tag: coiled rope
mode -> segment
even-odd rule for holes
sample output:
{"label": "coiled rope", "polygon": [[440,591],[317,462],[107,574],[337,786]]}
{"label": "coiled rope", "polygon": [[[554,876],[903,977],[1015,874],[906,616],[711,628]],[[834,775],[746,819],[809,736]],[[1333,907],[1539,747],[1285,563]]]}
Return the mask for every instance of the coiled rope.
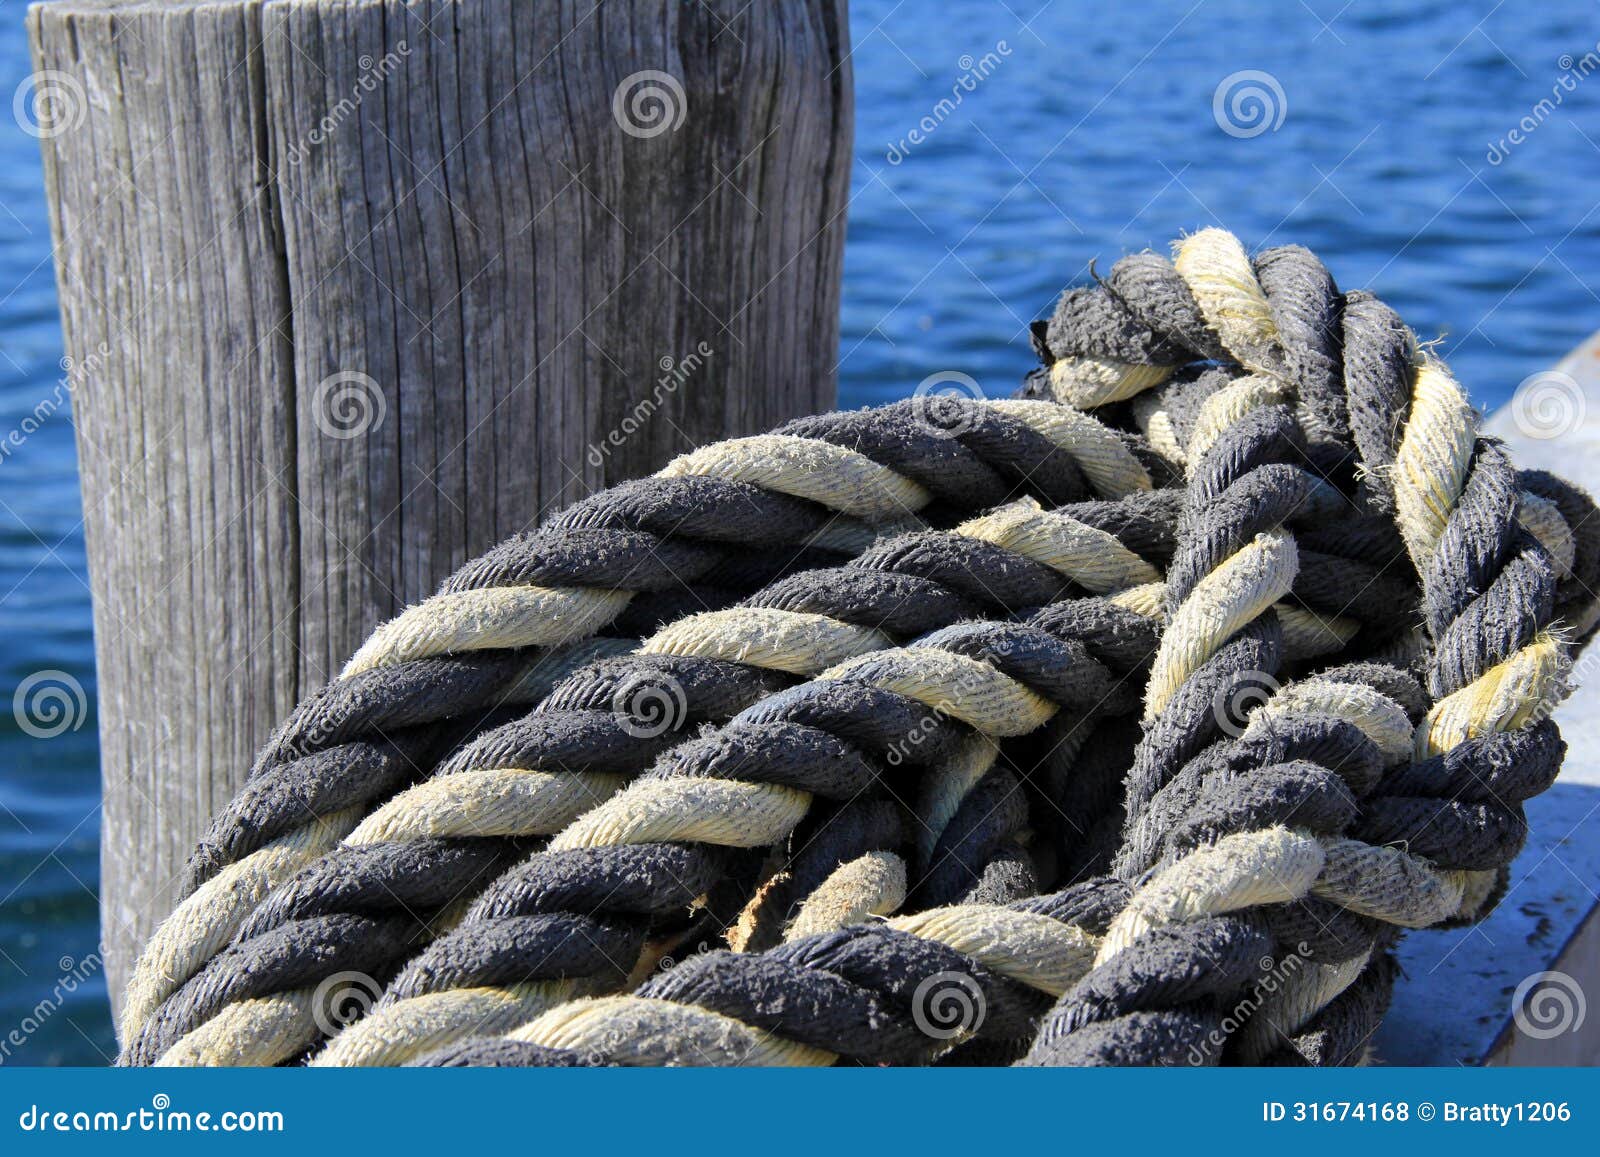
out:
{"label": "coiled rope", "polygon": [[[843,802],[900,790],[905,765],[930,766],[912,798],[920,882],[910,897],[918,908],[991,893],[1006,898],[1035,889],[1031,877],[1019,879],[1016,834],[1027,819],[1015,776],[996,765],[998,739],[1033,729],[1062,709],[1082,724],[1137,708],[1136,683],[1158,637],[1159,588],[1141,585],[1122,598],[1069,598],[1015,624],[966,624],[930,635],[912,646],[846,663],[813,681],[765,701],[715,733],[668,754],[649,775],[559,833],[548,850],[492,886],[459,927],[401,971],[374,1014],[341,1035],[316,1063],[396,1063],[430,1044],[440,1044],[531,1013],[558,996],[571,997],[573,979],[614,988],[628,979],[640,949],[624,933],[642,915],[659,921],[684,906],[684,895],[659,897],[651,908],[612,884],[638,869],[641,853],[667,859],[650,876],[704,880],[720,868],[710,854],[726,846],[767,846],[786,840],[800,827],[816,797]],[[834,839],[821,857],[826,865],[844,864],[804,905],[798,928],[809,929],[818,910],[847,914],[884,906],[877,882],[898,877],[881,859],[856,868],[856,857],[890,848],[844,848]],[[1337,497],[1292,467],[1279,479],[1308,518],[1326,518]],[[1005,537],[1021,550],[1039,551],[1050,539],[1044,525]],[[525,984],[559,959],[560,980],[529,995],[505,978]],[[600,883],[576,894],[546,890],[551,873]],[[594,949],[587,970],[559,948],[575,938]],[[1156,577],[1131,566],[1103,589]],[[1068,566],[1054,546],[1037,556]],[[959,739],[967,727],[980,733],[973,741]],[[916,736],[916,752],[906,751],[906,736]]]}
{"label": "coiled rope", "polygon": [[[1561,744],[1547,713],[1561,695],[1570,649],[1594,628],[1600,539],[1588,497],[1542,473],[1515,475],[1440,364],[1369,294],[1341,295],[1316,258],[1292,246],[1249,257],[1231,236],[1209,229],[1181,243],[1172,262],[1147,254],[1125,259],[1096,287],[1070,291],[1035,339],[1047,361],[1032,388],[1101,415],[1105,427],[1067,407],[1035,406],[1129,455],[1110,428],[1141,429],[1156,452],[1187,472],[1178,523],[1143,541],[1067,511],[1010,506],[962,530],[1071,581],[1029,592],[1050,605],[1010,621],[956,621],[1018,610],[1029,600],[981,599],[908,647],[902,632],[787,690],[759,675],[703,699],[697,718],[728,723],[663,753],[648,774],[565,821],[504,834],[556,837],[452,912],[517,855],[515,840],[433,849],[425,794],[377,823],[379,855],[358,842],[315,865],[262,906],[257,894],[216,925],[209,951],[236,943],[146,1007],[128,1059],[210,1063],[295,1055],[306,1047],[307,987],[349,965],[388,973],[412,948],[375,1013],[336,1034],[322,1062],[393,1063],[443,1045],[426,1063],[798,1063],[1029,1059],[1033,1063],[1333,1062],[1355,1060],[1387,1002],[1394,930],[1477,916],[1495,899],[1526,828],[1519,804],[1555,777]],[[1039,898],[1041,856],[1024,843],[1067,817],[1102,832],[1124,825],[1111,872]],[[650,976],[663,946],[694,939],[689,904],[745,910],[731,938],[748,952],[705,951]],[[1066,521],[1097,530],[1123,567],[1091,584],[1061,565]],[[416,921],[362,930],[414,868],[415,903],[455,928],[425,948]],[[929,1027],[931,981],[953,979],[983,1016],[948,1033]],[[600,664],[546,705],[558,713],[613,696],[626,668]],[[1087,735],[1122,734],[1132,762],[1124,794],[1104,789],[1118,760],[1085,753]],[[1008,768],[1000,742],[1054,733],[1054,751]],[[884,522],[890,511],[848,498],[836,480],[805,495]],[[659,751],[633,737],[619,772],[578,767],[578,775],[634,775]],[[1068,808],[1058,805],[1077,765],[1102,786]],[[752,855],[801,833],[775,876]],[[454,770],[501,772],[488,733],[475,757]],[[1178,509],[1158,491],[1121,527]],[[1134,680],[1147,679],[1141,736],[1119,721],[1139,703]],[[1414,664],[1422,684],[1394,665],[1327,660],[1378,654]],[[471,647],[463,628],[437,634],[444,657]],[[379,647],[409,656],[410,627]],[[749,486],[759,463],[727,468]]]}
{"label": "coiled rope", "polygon": [[[568,852],[583,843],[598,850],[582,860],[585,876],[605,882],[578,905],[569,895],[565,913],[553,908],[548,894],[536,911],[494,909],[504,896],[496,886],[462,925],[391,985],[383,1007],[338,1041],[321,1062],[393,1063],[433,1043],[530,1013],[551,999],[550,985],[533,994],[524,989],[540,966],[559,959],[564,974],[557,995],[571,995],[571,980],[617,985],[640,950],[628,938],[628,924],[643,913],[658,919],[685,905],[688,895],[667,896],[646,914],[609,882],[636,866],[641,848],[675,835],[715,851],[718,847],[768,844],[802,818],[784,814],[795,792],[857,796],[875,784],[857,775],[840,781],[836,769],[803,765],[846,755],[859,766],[885,750],[869,741],[875,725],[880,746],[892,736],[914,735],[925,757],[941,753],[930,726],[943,715],[955,716],[984,690],[962,666],[930,675],[927,654],[881,656],[882,662],[916,669],[923,686],[903,686],[891,670],[853,715],[819,722],[806,732],[772,727],[774,718],[791,723],[838,699],[839,681],[856,678],[859,665],[848,664],[731,725],[729,735],[673,754],[645,781],[622,793],[609,813],[603,808],[579,822],[616,830],[598,837],[569,830],[556,838],[555,848]],[[919,888],[919,901],[955,890],[965,870],[985,888],[989,877],[1016,877],[1019,863],[1011,830],[1023,819],[1015,807],[995,809],[995,800],[1020,803],[1012,776],[995,772],[993,748],[958,747],[958,767],[924,789],[915,813],[922,819],[923,855],[944,862]],[[922,645],[955,649],[947,665],[990,650],[1039,667],[1058,666],[1053,688],[1048,673],[1034,676],[1058,702],[1083,709],[1111,698],[1102,678],[1074,687],[1084,668],[1021,633],[966,629],[928,638]],[[1085,562],[1061,550],[1059,526],[1007,509],[973,526],[1072,573]],[[852,900],[850,871],[826,879],[796,923],[808,928],[816,911],[850,912],[883,904],[878,892]],[[557,852],[536,858],[513,876],[511,886],[524,891],[552,870],[570,873]],[[855,865],[839,842],[840,826],[830,818],[823,847],[807,847],[823,864]],[[1129,565],[1088,584],[1113,590],[1152,576],[1154,572]],[[878,853],[865,866],[864,883],[903,878]],[[1000,735],[1016,713],[1014,693],[989,710]],[[587,973],[563,946],[577,931],[591,952]],[[523,990],[486,988],[487,981],[510,974],[524,982]],[[735,784],[707,797],[706,776],[734,776]],[[692,864],[673,864],[667,875],[695,879]],[[810,731],[820,729],[835,743],[819,752]],[[817,792],[816,775],[832,774],[834,792]],[[755,798],[734,786],[753,779],[763,792]],[[1136,653],[1147,651],[1152,634],[1135,635]],[[935,711],[918,722],[907,708]],[[759,813],[752,831],[747,814],[753,803]],[[708,874],[720,866],[712,859],[698,869]]]}
{"label": "coiled rope", "polygon": [[[190,1033],[218,1008],[271,993],[273,959],[308,954],[318,939],[337,939],[342,964],[376,976],[415,948],[423,931],[409,914],[436,908],[430,887],[452,903],[463,898],[462,856],[503,868],[524,848],[516,839],[553,834],[612,794],[701,721],[723,722],[791,681],[784,676],[813,677],[847,660],[984,611],[995,615],[1055,600],[1080,583],[1128,585],[1156,574],[1153,569],[1095,521],[1118,525],[1135,542],[1147,519],[1118,503],[1079,503],[1049,517],[1028,501],[946,531],[892,538],[845,568],[806,573],[802,582],[783,580],[732,609],[692,615],[657,632],[632,654],[580,671],[556,688],[530,715],[485,733],[444,761],[432,777],[392,797],[353,829],[341,847],[287,883],[253,914],[230,947],[149,1021],[136,1051],[157,1056],[173,1047],[173,1032]],[[1053,530],[1054,568],[997,545],[1026,520]],[[233,1014],[231,1019],[278,1018],[293,1008],[310,1031],[311,985],[298,985],[294,996]],[[218,1026],[207,1035],[225,1035],[238,1048],[257,1048],[263,1034]],[[686,907],[699,889],[667,898],[668,908]],[[356,959],[356,939],[364,934],[373,946]],[[597,941],[598,968],[612,967]]]}
{"label": "coiled rope", "polygon": [[[856,981],[856,991],[818,973],[801,942],[764,958],[722,952],[695,957],[641,987],[634,997],[574,1004],[548,1013],[508,1036],[511,1040],[574,1052],[613,1063],[730,1063],[737,1060],[829,1062],[842,1054],[856,1061],[902,1063],[930,1056],[935,1039],[917,1030],[916,1007],[901,1010],[899,1034],[877,1032],[903,993]],[[1299,445],[1291,416],[1275,405],[1249,415],[1222,433],[1212,455],[1203,458],[1188,487],[1188,527],[1167,576],[1165,629],[1150,672],[1146,718],[1158,715],[1183,682],[1244,626],[1289,594],[1295,572],[1293,542],[1278,529],[1297,515],[1324,521],[1329,512],[1313,500],[1326,491],[1315,479],[1284,461]],[[974,903],[887,922],[904,937],[876,941],[868,951],[886,958],[874,976],[893,977],[906,940],[930,936],[969,958],[947,972],[977,983],[975,975],[999,974],[1029,988],[1035,1016],[1040,998],[1060,995],[1094,962],[1095,944],[1082,930],[1037,912]],[[1233,645],[1250,670],[1275,670],[1263,651],[1282,642],[1276,630],[1269,638],[1246,637]],[[1378,731],[1390,753],[1403,752],[1410,734],[1403,713],[1397,722],[1380,714],[1361,721]],[[766,1051],[746,1052],[743,1043],[713,1050],[704,1038],[711,1025],[726,1030],[728,1019],[745,1027],[735,1040],[765,1042]],[[852,1019],[851,1005],[875,1009],[844,1050],[837,1026]],[[1212,729],[1219,725],[1210,693],[1189,699]],[[1017,715],[975,724],[990,737],[1002,737]],[[1198,743],[1206,733],[1192,726],[1160,740]],[[797,1017],[795,1002],[816,1002]],[[991,1032],[1014,1022],[1002,1020],[990,1025]],[[836,971],[830,956],[820,972]]]}
{"label": "coiled rope", "polygon": [[[1471,875],[1507,864],[1522,842],[1519,801],[1547,786],[1559,764],[1559,741],[1544,715],[1559,694],[1563,653],[1547,633],[1562,569],[1575,634],[1593,626],[1593,509],[1576,493],[1534,476],[1534,521],[1553,550],[1515,523],[1519,498],[1499,448],[1476,441],[1471,414],[1437,365],[1421,358],[1398,320],[1370,298],[1355,297],[1350,377],[1358,430],[1387,432],[1360,447],[1374,507],[1392,509],[1423,584],[1429,640],[1429,698],[1395,671],[1376,668],[1290,685],[1268,700],[1239,740],[1200,751],[1216,724],[1215,706],[1248,678],[1276,671],[1280,643],[1267,606],[1292,574],[1292,539],[1240,523],[1226,563],[1204,558],[1205,534],[1187,537],[1195,561],[1167,586],[1177,597],[1147,693],[1147,728],[1128,787],[1129,836],[1115,874],[1052,898],[1068,926],[1101,937],[1087,970],[1049,1015],[1028,1058],[1034,1063],[1216,1063],[1230,1045],[1236,1059],[1332,1063],[1356,1059],[1385,1005],[1395,969],[1382,950],[1386,926],[1427,926],[1481,903],[1489,891]],[[803,1040],[804,1024],[837,1025],[819,1006],[797,1016],[784,1002],[818,990],[818,972],[846,978],[885,1007],[901,990],[840,972],[820,941],[815,971],[781,949],[757,965],[734,954],[712,954],[681,965],[625,1001],[578,1003],[546,1015],[504,1041],[449,1049],[439,1060],[459,1064],[481,1047],[495,1063],[544,1063],[562,1051],[609,1061],[704,1063],[708,1037],[734,1043],[721,1059],[830,1060],[841,1052],[826,1035]],[[1333,295],[1332,282],[1303,250],[1268,254],[1253,268],[1233,239],[1201,234],[1178,252],[1203,286],[1224,285],[1212,324],[1220,331],[1252,319],[1280,345],[1284,336],[1259,323],[1274,305],[1254,271],[1303,267],[1268,284]],[[1213,396],[1186,422],[1157,405],[1139,408],[1180,460],[1200,454],[1219,474],[1191,483],[1190,511],[1207,510],[1252,475],[1235,472],[1266,439],[1251,435],[1250,403]],[[1309,960],[1268,992],[1242,1033],[1231,1002],[1284,967],[1286,944]],[[1105,346],[1086,341],[1068,356],[1088,358],[1086,375],[1051,368],[1052,385],[1106,388]],[[1234,613],[1220,616],[1181,598],[1225,572]],[[1395,421],[1396,382],[1371,373],[1374,364],[1416,387],[1410,422]],[[1239,341],[1239,360],[1259,371],[1290,363]],[[903,1060],[866,1033],[851,1060]],[[1498,474],[1498,503],[1483,502],[1477,470]],[[1339,317],[1336,303],[1308,310],[1303,300],[1287,316]],[[976,981],[988,961],[976,954],[954,974]],[[975,908],[940,914],[943,921],[976,921],[988,913]],[[1337,472],[1348,459],[1323,444],[1318,456]],[[1206,416],[1222,412],[1234,424],[1218,436]],[[1012,960],[1021,940],[984,946]],[[1444,446],[1453,456],[1430,467],[1428,446]],[[1245,505],[1270,524],[1260,490]],[[1309,410],[1302,369],[1296,412]],[[805,1047],[781,1056],[771,1039]],[[1329,361],[1300,357],[1315,376]],[[1589,560],[1581,577],[1570,573],[1580,552]],[[1070,294],[1056,322],[1081,304]],[[1467,614],[1475,629],[1450,631]]]}
{"label": "coiled rope", "polygon": [[[776,435],[710,446],[671,464],[656,478],[618,488],[580,504],[535,534],[507,543],[463,568],[437,596],[380,629],[338,681],[300,707],[262,758],[247,789],[215,823],[191,865],[197,888],[157,933],[137,969],[124,1016],[125,1060],[146,1060],[174,1023],[193,1023],[193,1002],[225,969],[199,976],[277,885],[344,839],[363,846],[384,835],[385,820],[362,814],[431,767],[437,752],[404,746],[392,729],[428,724],[421,741],[438,744],[441,717],[483,718],[487,706],[527,703],[587,658],[619,649],[617,640],[564,646],[532,664],[538,675],[488,698],[489,682],[469,688],[450,657],[423,653],[459,645],[497,650],[490,672],[529,668],[524,647],[585,635],[597,620],[585,613],[546,618],[552,606],[615,608],[628,592],[600,588],[625,582],[649,591],[678,589],[722,562],[730,543],[783,552],[758,575],[794,569],[789,557],[817,536],[858,550],[872,537],[838,512],[852,512],[892,527],[918,508],[947,517],[1020,490],[1057,502],[1083,496],[1086,476],[1105,494],[1149,489],[1150,474],[1125,439],[1066,407],[1034,402],[942,401],[938,410],[910,403],[795,422]],[[1042,602],[1061,582],[1038,566],[1014,576],[983,554],[980,542],[910,544],[898,583],[884,581],[897,559],[842,572],[815,586],[778,583],[757,607],[704,615],[657,640],[656,654],[735,662],[731,680],[747,683],[749,665],[811,674],[909,627],[929,593],[934,616],[972,613],[968,596],[989,604],[1027,594]],[[602,780],[516,774],[539,769],[537,744],[517,762],[489,768],[473,765],[474,754],[513,760],[490,741],[442,768],[447,794],[476,789],[476,796],[453,806],[438,793],[414,795],[434,806],[415,834],[547,835],[611,788],[627,735],[557,736],[545,762],[588,769]],[[512,605],[490,613],[492,639],[472,632],[473,617],[498,598]],[[639,685],[613,688],[627,697],[650,696],[648,660]],[[508,791],[520,797],[525,814],[508,829]],[[737,687],[710,688],[707,699],[731,703]],[[637,732],[630,719],[607,716],[600,726]],[[1080,555],[1096,544],[1093,528],[1084,525]],[[536,602],[546,609],[525,624],[517,617]],[[194,981],[188,997],[166,1008],[181,986]],[[752,519],[721,517],[731,503]],[[565,689],[575,704],[587,694],[581,687]],[[589,699],[613,686],[602,676]],[[370,742],[338,742],[366,731]],[[704,607],[704,587],[687,592]]]}

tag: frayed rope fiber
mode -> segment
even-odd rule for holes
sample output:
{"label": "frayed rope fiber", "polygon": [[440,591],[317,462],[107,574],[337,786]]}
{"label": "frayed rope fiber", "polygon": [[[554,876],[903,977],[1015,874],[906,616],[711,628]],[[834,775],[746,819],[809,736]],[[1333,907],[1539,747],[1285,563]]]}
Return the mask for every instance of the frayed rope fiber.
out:
{"label": "frayed rope fiber", "polygon": [[1497,903],[1527,832],[1521,804],[1554,781],[1564,748],[1553,720],[1576,652],[1600,620],[1600,524],[1589,496],[1544,472],[1515,470],[1441,362],[1372,294],[1342,293],[1318,259],[1295,245],[1249,254],[1232,235],[1209,228],[1067,293],[1033,337],[1043,363],[1014,401],[921,398],[702,448],[650,478],[602,493],[462,568],[434,597],[379,629],[334,682],[296,709],[194,855],[189,895],[146,947],[125,1006],[123,1064],[1358,1064],[1393,992],[1393,945],[1404,929],[1474,921]]}

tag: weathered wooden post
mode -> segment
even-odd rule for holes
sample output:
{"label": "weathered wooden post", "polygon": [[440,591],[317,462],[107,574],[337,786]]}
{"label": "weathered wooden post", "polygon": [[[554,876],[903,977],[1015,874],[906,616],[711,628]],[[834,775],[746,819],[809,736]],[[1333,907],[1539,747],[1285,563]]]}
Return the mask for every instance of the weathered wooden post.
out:
{"label": "weathered wooden post", "polygon": [[845,0],[605,0],[192,0],[158,5],[120,0],[62,0],[30,10],[66,350],[80,368],[74,401],[94,598],[104,786],[102,917],[114,1000],[136,949],[172,901],[171,886],[205,819],[237,789],[258,742],[303,692],[328,677],[367,632],[470,556],[601,483],[646,472],[691,443],[758,429],[832,403],[852,116]]}

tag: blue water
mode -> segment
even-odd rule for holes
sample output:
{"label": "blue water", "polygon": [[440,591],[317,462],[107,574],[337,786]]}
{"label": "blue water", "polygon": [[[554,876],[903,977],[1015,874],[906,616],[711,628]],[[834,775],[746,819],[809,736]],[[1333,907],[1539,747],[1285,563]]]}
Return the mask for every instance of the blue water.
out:
{"label": "blue water", "polygon": [[[1530,4],[1232,0],[1111,6],[1066,0],[853,0],[858,147],[850,215],[840,372],[842,401],[852,406],[901,396],[931,372],[967,372],[991,394],[1006,394],[1030,364],[1025,327],[1089,267],[1212,223],[1234,230],[1252,246],[1297,241],[1322,253],[1343,286],[1375,289],[1442,350],[1483,407],[1503,403],[1518,384],[1600,326],[1600,75],[1576,82],[1545,115],[1533,111],[1600,41],[1600,11],[1585,1]],[[94,975],[97,783],[90,616],[71,430],[65,412],[52,416],[0,465],[0,692],[6,700],[28,675],[59,668],[85,688],[90,706],[76,729],[45,740],[23,733],[0,699],[0,1063],[100,1063],[112,1047],[103,989]],[[36,141],[0,120],[0,438],[54,392],[61,354]],[[1255,136],[1227,135],[1213,115],[1213,97],[1222,79],[1245,69],[1268,73],[1281,91],[1281,123]],[[0,99],[8,99],[29,71],[19,6],[0,1]],[[1526,116],[1535,120],[1524,141],[1491,151]],[[925,116],[932,126],[918,143],[908,136]]]}

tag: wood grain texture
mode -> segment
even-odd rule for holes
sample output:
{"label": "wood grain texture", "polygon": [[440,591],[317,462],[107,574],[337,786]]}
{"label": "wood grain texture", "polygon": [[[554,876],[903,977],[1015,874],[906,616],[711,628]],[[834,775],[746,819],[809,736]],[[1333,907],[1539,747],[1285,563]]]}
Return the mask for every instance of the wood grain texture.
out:
{"label": "wood grain texture", "polygon": [[[683,448],[831,406],[852,119],[844,0],[670,2],[666,0],[223,0],[163,4],[67,0],[30,11],[36,65],[83,86],[85,116],[43,142],[67,352],[90,370],[74,396],[93,590],[105,793],[101,894],[109,980],[116,999],[136,948],[173,902],[173,881],[206,819],[238,789],[257,744],[300,695],[332,675],[365,635],[472,555],[601,485],[649,471]],[[651,85],[672,107],[627,102]]]}

